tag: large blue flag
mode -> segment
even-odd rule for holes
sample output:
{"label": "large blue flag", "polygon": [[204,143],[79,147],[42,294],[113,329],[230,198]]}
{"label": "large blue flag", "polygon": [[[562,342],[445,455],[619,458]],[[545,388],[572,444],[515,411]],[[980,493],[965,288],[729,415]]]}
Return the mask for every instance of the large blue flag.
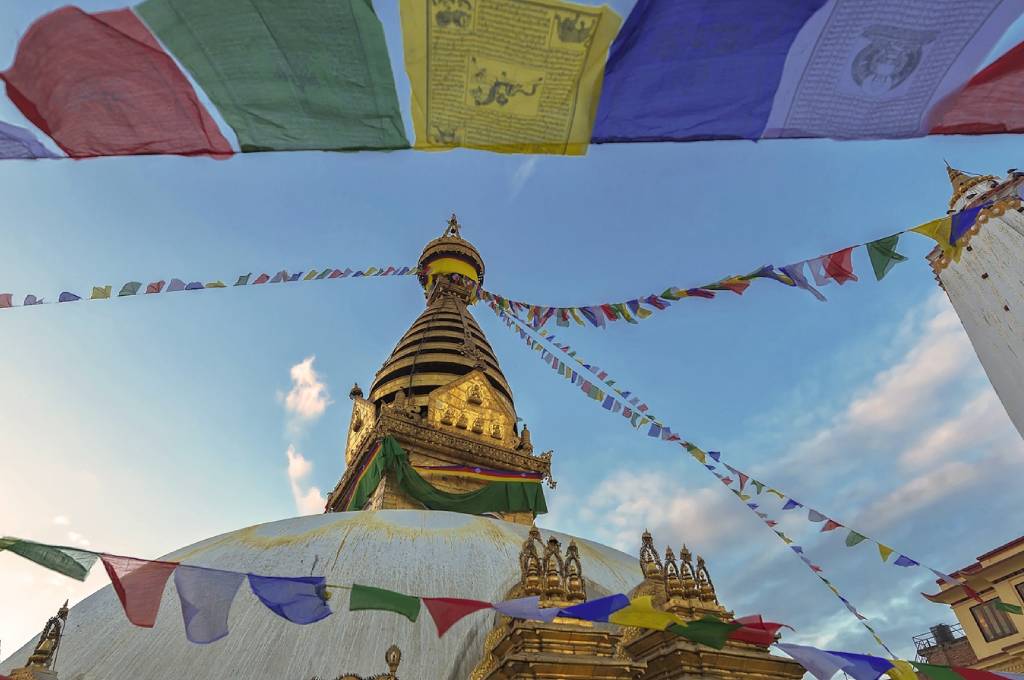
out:
{"label": "large blue flag", "polygon": [[827,0],[639,0],[611,48],[593,135],[594,142],[759,138],[764,131],[790,46],[803,25]]}
{"label": "large blue flag", "polygon": [[325,582],[324,577],[271,577],[248,574],[250,586],[255,595],[273,612],[296,624],[310,624],[327,617],[332,613],[326,603]]}
{"label": "large blue flag", "polygon": [[665,141],[815,137],[854,139],[914,137],[930,133],[930,118],[941,102],[966,83],[1024,7],[1022,0],[977,0],[969,4],[956,0],[639,0],[611,49],[593,133],[594,142]]}

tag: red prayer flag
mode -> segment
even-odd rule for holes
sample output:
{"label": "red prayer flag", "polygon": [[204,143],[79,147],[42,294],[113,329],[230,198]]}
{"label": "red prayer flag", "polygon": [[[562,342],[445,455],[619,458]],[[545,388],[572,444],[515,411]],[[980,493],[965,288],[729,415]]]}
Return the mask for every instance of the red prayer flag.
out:
{"label": "red prayer flag", "polygon": [[1024,46],[1022,42],[974,76],[965,87],[947,97],[933,108],[929,115],[930,134],[979,134],[1024,132]]}
{"label": "red prayer flag", "polygon": [[259,284],[263,284],[269,281],[270,279],[269,275],[265,273],[261,273],[253,282],[253,285]]}
{"label": "red prayer flag", "polygon": [[159,281],[153,282],[147,285],[146,292],[147,294],[151,294],[160,293],[165,283],[164,279]]}
{"label": "red prayer flag", "polygon": [[130,622],[137,626],[150,628],[154,626],[167,579],[179,564],[174,562],[152,561],[103,554],[100,556],[114,588]]}
{"label": "red prayer flag", "polygon": [[840,524],[831,519],[827,519],[820,532],[825,532],[833,530],[844,526]]}
{"label": "red prayer flag", "polygon": [[853,246],[848,248],[838,251],[827,256],[824,262],[824,268],[827,276],[833,279],[840,285],[848,281],[858,281],[857,276],[853,273],[852,260],[852,254]]}
{"label": "red prayer flag", "polygon": [[617,320],[618,316],[614,309],[608,304],[603,304],[599,306],[601,310],[604,313],[608,320],[613,321]]}
{"label": "red prayer flag", "polygon": [[89,14],[75,7],[64,7],[41,17],[29,27],[20,42],[12,67],[1,74],[11,100],[31,122],[47,134],[72,158],[136,154],[231,155],[232,149],[176,64],[130,9]]}
{"label": "red prayer flag", "polygon": [[953,671],[960,675],[966,680],[1006,680],[1003,676],[997,674],[989,671],[960,667],[952,667]]}
{"label": "red prayer flag", "polygon": [[789,627],[784,624],[764,621],[761,615],[753,615],[735,619],[733,623],[741,624],[741,628],[736,629],[729,634],[728,639],[750,643],[766,647],[772,644],[778,631],[783,627]]}
{"label": "red prayer flag", "polygon": [[492,608],[491,603],[475,600],[455,598],[432,598],[422,597],[422,601],[430,613],[435,623],[439,637],[443,636],[447,630],[464,617],[476,611]]}

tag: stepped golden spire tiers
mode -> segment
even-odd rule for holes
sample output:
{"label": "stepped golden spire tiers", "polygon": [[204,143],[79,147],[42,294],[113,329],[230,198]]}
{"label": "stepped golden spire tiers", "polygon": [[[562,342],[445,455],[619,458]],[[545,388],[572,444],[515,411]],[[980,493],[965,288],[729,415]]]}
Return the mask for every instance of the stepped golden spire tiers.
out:
{"label": "stepped golden spire tiers", "polygon": [[[427,243],[417,261],[427,307],[404,334],[376,374],[366,397],[357,384],[350,392],[353,408],[346,444],[344,475],[328,498],[326,510],[421,508],[419,503],[405,496],[395,481],[385,477],[362,509],[343,507],[373,455],[375,442],[392,435],[407,453],[413,466],[470,466],[514,472],[540,473],[555,488],[550,476],[551,451],[536,456],[530,432],[519,424],[511,388],[487,339],[468,308],[476,302],[476,285],[483,282],[485,264],[478,250],[462,236],[462,227],[453,214],[440,237]],[[443,492],[464,493],[480,489],[486,482],[437,470],[430,472],[428,481]],[[531,512],[502,513],[502,519],[529,524],[534,519]]]}
{"label": "stepped golden spire tiers", "polygon": [[58,676],[53,668],[61,643],[69,612],[68,601],[65,601],[56,614],[48,620],[25,667],[12,670],[11,680],[56,680]]}

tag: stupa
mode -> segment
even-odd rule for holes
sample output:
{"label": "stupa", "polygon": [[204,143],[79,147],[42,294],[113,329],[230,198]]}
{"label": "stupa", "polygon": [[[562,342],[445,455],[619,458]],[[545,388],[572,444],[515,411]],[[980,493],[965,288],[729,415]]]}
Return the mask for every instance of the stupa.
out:
{"label": "stupa", "polygon": [[[653,537],[644,531],[638,557],[582,538],[535,527],[535,520],[545,509],[541,481],[553,488],[551,452],[537,453],[527,426],[520,426],[511,389],[484,334],[470,312],[486,270],[479,251],[463,237],[453,215],[442,236],[425,245],[418,264],[427,305],[376,374],[367,396],[357,384],[351,391],[352,411],[345,449],[346,470],[328,498],[325,513],[252,526],[195,543],[162,557],[170,561],[265,575],[324,575],[330,584],[362,584],[423,596],[472,598],[491,602],[536,594],[544,606],[566,606],[617,593],[652,596],[654,605],[690,621],[705,616],[731,617],[713,584],[709,567],[687,549],[657,551]],[[465,617],[440,637],[426,616],[414,624],[391,612],[349,610],[343,594],[328,601],[335,614],[314,624],[299,626],[273,615],[250,593],[239,591],[229,615],[230,635],[208,645],[187,642],[173,580],[167,584],[154,628],[136,628],[128,622],[112,587],[106,587],[73,607],[67,615],[58,663],[49,669],[62,680],[166,680],[195,679],[298,680],[373,677],[410,680],[634,679],[719,678],[723,680],[798,680],[804,668],[755,644],[731,640],[719,651],[666,632],[560,618],[547,623],[509,618],[492,610]],[[0,665],[0,674],[27,665],[36,645],[28,644]],[[382,456],[382,442],[387,442],[391,457]]]}

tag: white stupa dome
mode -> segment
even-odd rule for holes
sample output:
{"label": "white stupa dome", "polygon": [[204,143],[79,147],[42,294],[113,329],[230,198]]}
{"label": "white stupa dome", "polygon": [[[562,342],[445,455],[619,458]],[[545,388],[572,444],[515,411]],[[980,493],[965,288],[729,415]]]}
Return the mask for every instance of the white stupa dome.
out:
{"label": "white stupa dome", "polygon": [[[230,635],[209,645],[193,645],[186,638],[174,581],[167,582],[155,628],[138,628],[129,623],[111,586],[105,587],[71,609],[55,668],[61,680],[179,680],[183,679],[310,680],[314,675],[332,679],[345,673],[372,675],[385,672],[384,653],[394,643],[403,651],[398,677],[429,680],[465,680],[483,657],[485,637],[497,621],[496,611],[472,613],[439,638],[426,609],[415,624],[392,612],[348,611],[348,591],[335,590],[329,604],[334,614],[317,623],[301,626],[277,617],[243,583],[229,614]],[[518,556],[530,528],[490,518],[438,511],[382,510],[306,516],[258,525],[210,538],[168,554],[163,560],[273,576],[325,575],[329,584],[364,584],[420,596],[455,597],[501,601],[520,578]],[[643,579],[637,557],[576,537],[589,599],[630,590]],[[0,674],[25,664],[34,646],[34,639],[0,664]],[[572,537],[541,529],[544,540],[553,535],[566,545]]]}

